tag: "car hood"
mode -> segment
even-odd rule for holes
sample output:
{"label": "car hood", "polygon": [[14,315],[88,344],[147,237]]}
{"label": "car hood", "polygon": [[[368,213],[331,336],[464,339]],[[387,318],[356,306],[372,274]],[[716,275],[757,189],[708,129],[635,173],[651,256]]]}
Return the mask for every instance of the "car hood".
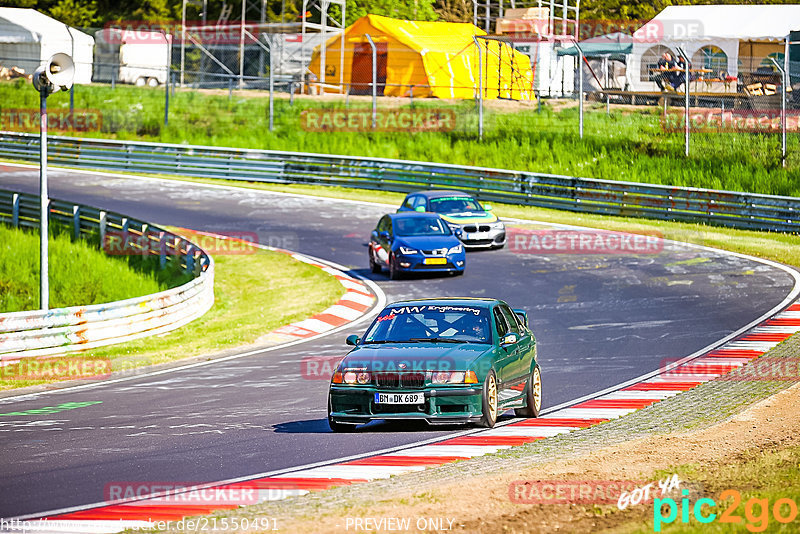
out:
{"label": "car hood", "polygon": [[440,214],[441,218],[448,222],[456,224],[485,223],[492,223],[498,220],[497,216],[490,212],[481,211],[479,212],[468,212],[461,214]]}
{"label": "car hood", "polygon": [[397,344],[369,345],[361,345],[352,350],[343,360],[340,368],[362,369],[372,371],[469,370],[471,364],[480,357],[492,351],[493,346],[489,344],[471,343],[454,344],[450,343],[399,343]]}
{"label": "car hood", "polygon": [[459,245],[460,241],[453,235],[440,235],[436,236],[397,236],[395,242],[400,245],[407,246],[411,248],[428,250],[442,248],[450,248]]}

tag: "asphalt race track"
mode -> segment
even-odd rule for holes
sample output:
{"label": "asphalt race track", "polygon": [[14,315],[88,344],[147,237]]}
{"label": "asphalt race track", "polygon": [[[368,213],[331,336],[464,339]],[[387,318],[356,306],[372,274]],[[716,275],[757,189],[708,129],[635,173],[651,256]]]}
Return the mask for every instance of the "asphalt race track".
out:
{"label": "asphalt race track", "polygon": [[[543,373],[545,409],[659,369],[661,361],[686,356],[715,342],[773,309],[792,289],[794,280],[788,273],[773,266],[704,249],[666,244],[662,253],[642,255],[586,255],[518,254],[509,250],[469,253],[464,277],[429,277],[394,281],[368,272],[366,243],[371,229],[387,208],[361,203],[162,181],[118,178],[50,169],[50,196],[129,214],[152,222],[214,232],[257,231],[261,242],[335,261],[378,283],[389,299],[442,296],[492,296],[529,310],[531,325],[537,336]],[[236,359],[121,382],[18,398],[0,399],[0,411],[4,414],[72,402],[97,403],[51,415],[0,416],[0,441],[3,453],[0,463],[0,517],[19,516],[103,501],[107,483],[135,481],[196,483],[275,471],[445,436],[464,429],[374,423],[356,434],[331,434],[326,423],[327,381],[301,377],[300,359],[307,356],[344,355],[346,331],[290,347]],[[38,194],[38,169],[0,166],[0,188]],[[361,333],[366,323],[350,330]]]}

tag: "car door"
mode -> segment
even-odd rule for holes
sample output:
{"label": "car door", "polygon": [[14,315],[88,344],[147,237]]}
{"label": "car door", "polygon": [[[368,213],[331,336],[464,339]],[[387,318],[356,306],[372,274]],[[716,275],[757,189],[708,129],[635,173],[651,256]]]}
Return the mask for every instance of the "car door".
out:
{"label": "car door", "polygon": [[[497,349],[496,368],[498,384],[498,389],[502,390],[509,387],[509,381],[513,379],[514,372],[513,365],[517,358],[516,349],[517,348],[515,344],[503,346],[502,341],[505,336],[510,333],[510,325],[498,306],[493,309],[493,320],[497,336]],[[502,394],[500,400],[506,398]]]}
{"label": "car door", "polygon": [[501,303],[498,307],[506,320],[510,326],[510,332],[517,336],[517,341],[514,349],[515,359],[510,363],[509,380],[512,386],[525,380],[530,370],[532,357],[533,345],[533,337],[529,329],[520,324],[516,315],[509,307]]}
{"label": "car door", "polygon": [[375,230],[372,232],[370,245],[373,251],[373,256],[379,264],[388,266],[388,260],[391,247],[391,218],[387,215],[381,218]]}

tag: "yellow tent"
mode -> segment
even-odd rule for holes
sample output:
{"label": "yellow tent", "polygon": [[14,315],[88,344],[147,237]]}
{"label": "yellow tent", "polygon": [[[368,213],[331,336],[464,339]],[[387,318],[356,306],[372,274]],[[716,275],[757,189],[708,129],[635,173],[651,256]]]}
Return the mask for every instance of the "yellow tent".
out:
{"label": "yellow tent", "polygon": [[360,18],[345,30],[343,56],[341,46],[341,36],[332,37],[326,42],[324,78],[320,72],[321,46],[315,47],[309,67],[323,91],[340,93],[345,91],[340,84],[350,88],[350,94],[371,94],[372,70],[372,50],[364,34],[369,34],[377,47],[376,64],[378,95],[403,96],[427,97],[472,99],[476,97],[479,81],[479,58],[482,62],[484,98],[532,99],[533,76],[529,57],[515,50],[507,43],[499,40],[479,39],[481,52],[480,57],[473,36],[486,36],[485,32],[472,24],[399,20],[376,15],[367,15]]}

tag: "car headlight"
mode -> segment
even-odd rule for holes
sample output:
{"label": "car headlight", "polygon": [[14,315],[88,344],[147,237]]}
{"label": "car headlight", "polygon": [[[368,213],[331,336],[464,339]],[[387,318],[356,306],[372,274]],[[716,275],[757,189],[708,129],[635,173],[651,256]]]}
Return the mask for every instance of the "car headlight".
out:
{"label": "car headlight", "polygon": [[400,253],[404,255],[410,255],[419,254],[418,250],[402,246],[399,249]]}
{"label": "car headlight", "polygon": [[460,244],[453,247],[448,250],[448,254],[457,254],[462,252],[463,250],[463,245]]}
{"label": "car headlight", "polygon": [[498,220],[490,225],[493,228],[499,229],[503,229],[504,228],[504,224],[503,222]]}
{"label": "car headlight", "polygon": [[[338,374],[343,382],[347,384],[359,384],[363,385],[371,382],[371,374],[367,371],[354,371],[350,370],[343,373],[339,372],[334,374],[334,378]],[[334,383],[342,383],[340,382],[336,382],[334,379]]]}
{"label": "car headlight", "polygon": [[436,385],[447,384],[458,384],[465,383],[465,379],[466,373],[462,371],[434,371],[431,376],[431,382]]}

